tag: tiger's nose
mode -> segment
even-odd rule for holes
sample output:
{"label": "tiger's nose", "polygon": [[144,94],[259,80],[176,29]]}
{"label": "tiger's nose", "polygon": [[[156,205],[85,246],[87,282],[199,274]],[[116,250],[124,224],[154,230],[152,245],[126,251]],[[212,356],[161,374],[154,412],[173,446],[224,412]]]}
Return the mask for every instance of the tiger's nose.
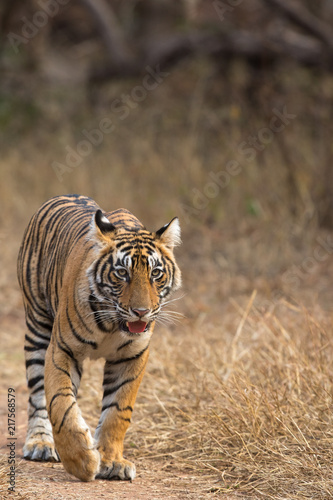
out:
{"label": "tiger's nose", "polygon": [[140,317],[144,317],[143,316],[150,312],[150,309],[140,308],[135,308],[131,310],[133,311],[133,312]]}

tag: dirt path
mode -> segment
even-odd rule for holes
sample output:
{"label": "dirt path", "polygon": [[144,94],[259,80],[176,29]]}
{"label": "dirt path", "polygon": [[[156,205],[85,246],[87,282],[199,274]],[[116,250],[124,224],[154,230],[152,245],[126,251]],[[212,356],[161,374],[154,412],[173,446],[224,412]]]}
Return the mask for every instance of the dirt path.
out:
{"label": "dirt path", "polygon": [[[179,471],[163,471],[163,463],[144,461],[137,463],[137,477],[133,482],[109,481],[99,480],[88,483],[83,483],[67,473],[61,464],[30,462],[23,459],[22,450],[24,442],[27,424],[26,412],[27,400],[24,387],[21,387],[17,394],[16,429],[16,485],[15,490],[18,498],[53,500],[85,500],[90,499],[97,500],[101,499],[152,500],[172,499],[176,500],[185,499],[197,499],[206,498],[212,494],[202,493],[202,487],[197,488],[201,491],[196,491],[195,482],[198,478]],[[9,441],[7,429],[7,417],[6,404],[7,394],[1,392],[0,399],[0,425],[2,430],[0,440],[0,451],[4,468],[9,468],[7,461],[9,452],[7,446]],[[12,495],[6,493],[6,487],[0,491],[1,500],[16,498]]]}
{"label": "dirt path", "polygon": [[[189,481],[193,483],[190,477],[177,473],[177,486],[175,490],[175,474],[162,471],[156,474],[156,481],[146,478],[145,470],[150,465],[145,463],[137,464],[138,471],[136,479],[132,482],[108,481],[99,480],[89,483],[83,483],[67,473],[61,464],[30,462],[23,459],[22,450],[26,429],[26,425],[22,423],[23,412],[20,413],[16,444],[16,453],[17,467],[16,474],[17,480],[16,493],[25,494],[27,498],[35,498],[51,500],[60,500],[113,499],[144,500],[177,499],[197,499],[206,497],[197,493],[190,492],[186,486]],[[1,441],[1,454],[8,455],[3,435]],[[0,423],[2,429],[6,429],[6,416],[1,414]],[[6,499],[5,493],[1,494],[1,499]],[[13,497],[8,495],[8,499]]]}

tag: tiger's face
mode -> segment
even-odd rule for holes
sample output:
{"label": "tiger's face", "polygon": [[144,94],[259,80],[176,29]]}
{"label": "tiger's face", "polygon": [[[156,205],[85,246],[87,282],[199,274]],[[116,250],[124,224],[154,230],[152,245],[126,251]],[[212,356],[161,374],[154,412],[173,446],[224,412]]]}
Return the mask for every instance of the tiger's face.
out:
{"label": "tiger's face", "polygon": [[163,305],[171,293],[180,287],[181,281],[181,275],[173,254],[173,247],[180,242],[180,229],[177,217],[153,234],[142,227],[116,227],[98,210],[94,219],[94,236],[98,253],[97,257],[88,270],[91,306],[100,325],[111,323],[130,335],[137,335],[149,329],[157,319]]}

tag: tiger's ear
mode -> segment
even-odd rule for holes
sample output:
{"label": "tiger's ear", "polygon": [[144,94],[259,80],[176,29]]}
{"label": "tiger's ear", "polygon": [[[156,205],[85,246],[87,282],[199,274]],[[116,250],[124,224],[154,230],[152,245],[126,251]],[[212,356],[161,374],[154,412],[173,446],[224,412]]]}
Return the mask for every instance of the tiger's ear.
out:
{"label": "tiger's ear", "polygon": [[97,210],[93,216],[90,225],[90,229],[89,233],[88,238],[98,244],[98,247],[103,248],[110,244],[110,237],[116,228],[103,214],[101,210]]}
{"label": "tiger's ear", "polygon": [[94,221],[95,219],[95,225],[98,227],[102,234],[106,234],[111,232],[115,230],[117,228],[111,223],[110,223],[108,219],[103,214],[101,210],[97,210],[95,214]]}
{"label": "tiger's ear", "polygon": [[178,217],[174,217],[169,223],[165,225],[161,228],[155,233],[157,239],[164,245],[172,250],[177,245],[181,244],[181,231]]}

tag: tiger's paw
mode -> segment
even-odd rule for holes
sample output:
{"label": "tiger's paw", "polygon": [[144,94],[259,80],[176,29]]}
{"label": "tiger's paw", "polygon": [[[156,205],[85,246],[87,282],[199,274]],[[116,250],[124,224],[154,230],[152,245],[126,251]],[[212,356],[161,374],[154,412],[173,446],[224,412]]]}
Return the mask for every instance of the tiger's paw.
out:
{"label": "tiger's paw", "polygon": [[100,456],[97,450],[93,449],[88,450],[84,449],[76,449],[76,451],[68,454],[60,452],[61,460],[67,472],[73,475],[82,481],[90,481],[94,480],[96,473],[99,469],[100,460]]}
{"label": "tiger's paw", "polygon": [[107,463],[103,462],[102,461],[100,469],[95,479],[120,480],[128,480],[132,481],[135,477],[136,473],[135,465],[131,462],[124,459],[117,461],[111,461]]}
{"label": "tiger's paw", "polygon": [[62,436],[56,435],[55,440],[58,452],[62,463],[67,472],[73,475],[83,481],[92,481],[100,467],[100,455],[94,446],[94,442],[90,434],[89,429],[82,429],[74,427],[61,435]]}
{"label": "tiger's paw", "polygon": [[23,457],[28,460],[38,461],[59,462],[60,460],[59,456],[52,442],[46,442],[35,439],[28,439],[23,448]]}

